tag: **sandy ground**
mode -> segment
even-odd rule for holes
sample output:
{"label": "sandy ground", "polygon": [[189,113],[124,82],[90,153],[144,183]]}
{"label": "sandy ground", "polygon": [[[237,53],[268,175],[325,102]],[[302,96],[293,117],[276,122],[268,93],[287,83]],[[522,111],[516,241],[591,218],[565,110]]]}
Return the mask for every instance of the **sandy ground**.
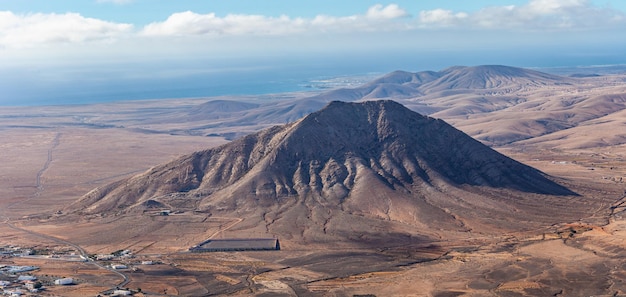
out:
{"label": "sandy ground", "polygon": [[[225,226],[236,226],[236,218],[210,218],[200,213],[186,213],[165,217],[146,214],[139,217],[93,217],[75,221],[58,220],[59,210],[93,188],[146,169],[185,153],[225,143],[224,138],[153,133],[124,128],[121,119],[118,127],[69,126],[73,116],[60,114],[54,118],[44,117],[28,120],[5,117],[0,119],[0,165],[0,220],[14,225],[0,224],[0,244],[63,249],[72,249],[63,240],[79,245],[91,254],[108,253],[122,249],[131,249],[137,258],[120,261],[132,267],[124,272],[129,278],[126,288],[141,289],[148,295],[203,296],[207,295],[258,296],[353,296],[358,295],[395,296],[612,296],[626,293],[626,254],[626,219],[623,193],[626,187],[620,177],[626,177],[626,147],[563,151],[539,150],[521,150],[515,147],[502,147],[497,150],[557,177],[583,194],[585,198],[612,202],[593,204],[598,208],[587,211],[605,224],[590,224],[584,219],[527,233],[441,242],[437,251],[408,246],[404,251],[390,251],[290,245],[287,241],[282,251],[193,254],[185,252],[189,247],[211,236],[219,236]],[[123,281],[119,275],[86,263],[8,257],[0,260],[0,265],[35,265],[41,268],[32,274],[44,278],[72,276],[79,280],[76,286],[52,287],[42,295],[55,296],[93,296]],[[141,260],[154,260],[157,265],[141,265]]]}

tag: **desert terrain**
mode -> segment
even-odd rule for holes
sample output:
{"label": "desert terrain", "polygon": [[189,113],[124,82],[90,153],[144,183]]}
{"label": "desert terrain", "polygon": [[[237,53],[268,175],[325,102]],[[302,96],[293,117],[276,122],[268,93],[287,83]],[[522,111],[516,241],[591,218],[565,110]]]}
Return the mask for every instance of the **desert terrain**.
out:
{"label": "desert terrain", "polygon": [[[30,273],[45,283],[46,289],[36,294],[47,296],[92,296],[108,294],[116,287],[131,289],[136,296],[484,296],[616,296],[626,294],[626,262],[624,256],[626,233],[626,116],[626,74],[572,77],[502,66],[452,67],[439,72],[394,72],[357,88],[342,88],[320,93],[300,93],[263,96],[157,100],[69,106],[3,107],[0,113],[0,163],[0,246],[34,250],[30,257],[2,255],[0,265],[38,266]],[[409,188],[406,181],[383,183],[364,178],[373,187],[353,187],[351,197],[380,197],[399,205],[377,204],[377,200],[358,200],[364,205],[341,204],[341,211],[326,200],[321,208],[302,208],[311,211],[306,220],[297,213],[299,208],[285,209],[253,200],[232,203],[241,207],[219,209],[216,200],[230,201],[225,193],[204,199],[201,192],[187,189],[168,192],[160,189],[128,202],[135,181],[163,185],[160,175],[184,179],[172,160],[183,160],[192,153],[234,143],[245,135],[296,121],[327,106],[330,101],[362,102],[388,98],[430,118],[442,120],[502,154],[545,173],[549,180],[573,192],[555,194],[479,184],[460,179],[457,183],[430,181],[440,187],[431,193],[420,192],[427,203],[411,205],[409,195],[395,190]],[[281,250],[190,253],[189,248],[207,239],[278,237]],[[54,286],[52,279],[73,276],[75,286]],[[414,221],[404,214],[409,207],[421,212]],[[66,260],[62,255],[84,255],[85,261]],[[330,148],[346,139],[350,133],[324,145]],[[261,181],[237,179],[235,185]],[[97,260],[97,255],[112,255],[113,259]],[[91,202],[88,192],[102,199]],[[113,269],[116,263],[126,268]],[[268,211],[258,211],[264,204]]]}

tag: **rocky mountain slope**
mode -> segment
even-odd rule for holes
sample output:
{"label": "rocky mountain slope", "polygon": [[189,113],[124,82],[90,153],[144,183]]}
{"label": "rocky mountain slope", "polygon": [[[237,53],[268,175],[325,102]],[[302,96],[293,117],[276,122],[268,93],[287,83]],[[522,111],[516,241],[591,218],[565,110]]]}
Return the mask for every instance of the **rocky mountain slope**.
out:
{"label": "rocky mountain slope", "polygon": [[[524,228],[551,221],[553,212],[577,195],[540,172],[500,154],[440,120],[420,115],[393,101],[369,101],[361,103],[332,102],[324,108],[293,123],[274,127],[244,137],[222,146],[191,154],[133,177],[93,190],[67,209],[84,214],[127,212],[140,212],[155,206],[178,210],[204,211],[213,215],[246,218],[246,222],[238,226],[297,240],[315,241],[356,239],[374,242],[392,237],[433,236],[434,230],[466,231],[474,224],[492,224],[501,228]],[[373,227],[391,230],[384,234],[376,232],[367,236]]]}

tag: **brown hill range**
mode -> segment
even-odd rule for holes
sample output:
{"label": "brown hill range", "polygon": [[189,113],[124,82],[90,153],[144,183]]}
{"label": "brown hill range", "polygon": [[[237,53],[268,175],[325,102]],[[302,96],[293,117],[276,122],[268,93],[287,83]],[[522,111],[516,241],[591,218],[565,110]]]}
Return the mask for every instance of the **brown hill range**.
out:
{"label": "brown hill range", "polygon": [[[560,185],[541,172],[498,153],[441,120],[420,115],[393,101],[367,101],[362,103],[331,102],[324,108],[292,123],[267,129],[244,137],[222,146],[191,154],[132,177],[95,189],[70,206],[67,210],[84,214],[141,212],[156,207],[179,211],[201,211],[220,217],[244,218],[237,228],[259,234],[274,235],[299,242],[346,242],[404,244],[409,241],[440,237],[440,231],[466,232],[477,226],[491,226],[480,230],[523,230],[557,222],[552,214],[567,204],[574,211],[578,199],[575,193]],[[573,211],[558,217],[558,223],[581,215]]]}
{"label": "brown hill range", "polygon": [[[167,109],[135,124],[142,129],[150,127],[152,133],[223,136],[230,140],[275,125],[293,122],[323,107],[330,101],[356,102],[368,100],[392,99],[419,113],[443,119],[464,132],[490,146],[523,145],[536,142],[522,142],[540,136],[544,139],[555,139],[559,142],[567,142],[578,135],[585,135],[584,139],[576,140],[577,146],[583,148],[624,144],[626,135],[618,131],[623,122],[617,113],[626,109],[624,77],[619,75],[566,77],[528,69],[497,65],[468,66],[457,66],[438,71],[428,71],[414,72],[396,71],[357,87],[331,90],[314,95],[302,94],[280,98],[250,98],[249,103],[241,103],[247,100],[230,100],[218,99],[174,111]],[[603,123],[601,131],[612,130],[619,136],[588,133],[596,124]],[[171,125],[162,125],[163,121],[180,123],[176,129]],[[567,143],[554,143],[557,147],[572,147]]]}
{"label": "brown hill range", "polygon": [[370,99],[393,98],[399,99],[414,98],[435,93],[442,95],[446,95],[462,93],[470,93],[487,90],[499,90],[509,92],[517,91],[526,88],[566,84],[571,82],[570,78],[563,77],[527,69],[498,65],[482,65],[473,67],[459,66],[451,67],[437,72],[431,71],[423,71],[414,73],[403,71],[395,71],[357,88],[333,90],[315,97],[320,99],[339,98],[343,101],[350,101],[362,99]]}

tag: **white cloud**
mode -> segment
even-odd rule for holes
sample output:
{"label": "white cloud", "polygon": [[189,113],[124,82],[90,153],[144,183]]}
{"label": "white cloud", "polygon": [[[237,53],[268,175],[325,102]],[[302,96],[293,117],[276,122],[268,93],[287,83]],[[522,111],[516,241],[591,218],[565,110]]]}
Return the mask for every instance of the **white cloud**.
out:
{"label": "white cloud", "polygon": [[540,14],[545,14],[558,13],[564,9],[584,7],[589,5],[588,0],[531,0],[527,6],[529,10],[535,13]]}
{"label": "white cloud", "polygon": [[453,11],[441,9],[434,9],[436,10],[425,11],[421,11],[419,15],[420,21],[424,24],[434,24],[442,26],[450,26],[454,25],[467,18],[468,14],[463,12],[455,13]]}
{"label": "white cloud", "polygon": [[368,9],[366,16],[367,18],[376,19],[392,19],[406,17],[410,15],[406,11],[395,4],[391,4],[384,6],[380,4],[376,4]]}
{"label": "white cloud", "polygon": [[132,31],[132,25],[109,22],[97,19],[84,17],[76,13],[54,14],[45,14],[41,13],[22,15],[17,15],[9,11],[0,11],[0,47],[7,48],[26,48],[40,45],[66,43],[78,43],[113,40],[121,35]]}
{"label": "white cloud", "polygon": [[147,36],[239,36],[243,35],[266,36],[279,36],[306,33],[344,33],[418,30],[426,28],[447,28],[460,30],[471,29],[497,30],[540,31],[576,30],[607,28],[614,28],[618,24],[626,24],[626,18],[622,12],[595,6],[588,0],[530,0],[525,5],[491,6],[472,13],[442,9],[419,11],[416,18],[410,17],[409,12],[395,4],[384,5],[378,4],[371,6],[362,14],[343,16],[319,15],[313,18],[293,18],[288,16],[272,17],[257,15],[231,14],[222,17],[214,14],[200,14],[190,11],[173,14],[164,21],[154,22],[144,27],[139,34]]}
{"label": "white cloud", "polygon": [[[189,44],[196,42],[198,38],[222,36],[229,37],[233,44],[242,44],[253,38],[273,44],[278,40],[297,40],[318,36],[328,40],[336,37],[331,34],[344,34],[336,41],[341,42],[348,38],[372,41],[370,33],[382,32],[381,36],[392,33],[398,36],[409,31],[413,33],[428,32],[427,28],[445,28],[452,32],[481,31],[527,32],[562,31],[577,32],[581,30],[600,31],[605,28],[614,29],[626,25],[626,17],[623,12],[595,6],[588,0],[529,0],[525,5],[491,6],[471,13],[444,9],[438,9],[415,12],[415,18],[406,10],[395,4],[384,5],[376,4],[358,14],[344,16],[320,15],[310,18],[240,14],[229,14],[221,17],[214,13],[202,14],[190,11],[174,13],[164,20],[153,22],[136,30],[133,25],[86,17],[76,13],[54,14],[35,13],[31,14],[15,14],[9,11],[0,11],[0,48],[25,48],[59,44],[114,42],[122,39],[141,48],[149,42],[160,42],[175,45],[169,37],[178,36],[191,38],[178,38],[177,42],[184,40]],[[127,3],[133,0],[95,0],[101,2]]]}
{"label": "white cloud", "polygon": [[526,5],[518,6],[511,5],[507,6],[497,6],[487,7],[473,13],[457,12],[439,9],[420,12],[418,19],[421,27],[445,27],[456,26],[463,28],[500,29],[541,30],[574,30],[597,29],[607,27],[614,27],[619,24],[623,25],[626,18],[622,12],[594,6],[587,0],[530,0]]}
{"label": "white cloud", "polygon": [[258,15],[253,15],[231,14],[224,17],[217,17],[214,13],[206,14],[199,14],[189,11],[184,12],[175,13],[170,16],[163,22],[155,22],[145,26],[142,33],[149,36],[158,36],[162,35],[166,36],[207,35],[237,35],[252,34],[275,35],[292,33],[298,31],[303,23],[300,19],[291,19],[285,16],[275,18]]}
{"label": "white cloud", "polygon": [[378,4],[369,8],[365,14],[340,17],[325,15],[318,15],[312,19],[292,18],[287,16],[273,17],[258,15],[229,14],[223,17],[217,16],[213,13],[205,14],[199,14],[189,11],[171,14],[164,22],[154,22],[145,26],[141,33],[148,36],[182,36],[205,35],[282,35],[305,32],[340,32],[363,31],[383,31],[398,28],[394,20],[408,16],[407,12],[394,3],[386,6]]}

